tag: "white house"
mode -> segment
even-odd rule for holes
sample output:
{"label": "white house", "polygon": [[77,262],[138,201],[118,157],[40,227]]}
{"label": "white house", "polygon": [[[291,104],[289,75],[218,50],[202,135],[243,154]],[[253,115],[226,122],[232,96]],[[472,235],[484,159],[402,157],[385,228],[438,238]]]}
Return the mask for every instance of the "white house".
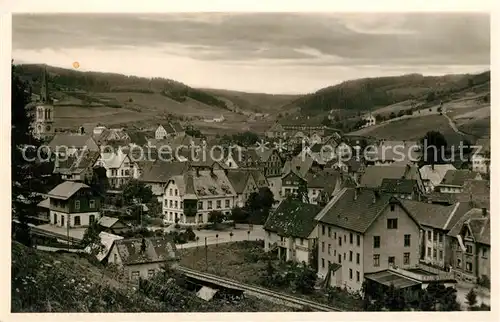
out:
{"label": "white house", "polygon": [[115,151],[110,151],[102,152],[95,164],[94,167],[102,167],[106,169],[106,174],[110,184],[110,188],[119,189],[130,180],[133,176],[133,165],[130,161],[129,156],[120,149],[116,149]]}
{"label": "white house", "polygon": [[446,174],[448,170],[457,170],[452,164],[438,164],[436,165],[426,165],[422,166],[419,170],[425,189],[425,192],[428,193],[434,191],[435,187],[439,185],[443,179]]}
{"label": "white house", "polygon": [[367,122],[363,125],[363,129],[365,127],[368,127],[376,125],[376,120],[375,116],[374,116],[370,113],[366,114],[362,117],[362,121],[363,120]]}
{"label": "white house", "polygon": [[163,124],[159,124],[155,132],[155,138],[156,140],[160,140],[165,139],[172,136],[176,133],[174,128],[169,122]]}
{"label": "white house", "polygon": [[483,180],[479,173],[467,170],[448,170],[445,175],[440,184],[436,187],[436,191],[443,193],[450,193],[457,194],[463,192],[464,185],[467,180]]}
{"label": "white house", "polygon": [[264,250],[267,252],[277,250],[277,258],[287,261],[292,261],[309,264],[313,258],[312,253],[317,237],[316,223],[314,219],[321,209],[319,206],[300,202],[291,198],[288,198],[283,200],[275,211],[270,214],[264,226],[265,234],[265,239]]}
{"label": "white house", "polygon": [[174,223],[177,219],[179,223],[195,225],[208,223],[209,213],[215,210],[222,212],[224,215],[229,216],[231,210],[234,206],[236,194],[224,170],[201,170],[194,168],[181,175],[172,176],[165,188],[163,202],[163,212],[165,221]]}
{"label": "white house", "polygon": [[476,142],[476,146],[480,147],[475,150],[471,158],[472,170],[479,173],[486,174],[490,172],[490,138],[486,139],[480,139]]}
{"label": "white house", "polygon": [[242,208],[245,204],[249,196],[253,192],[257,192],[258,188],[253,175],[251,171],[247,170],[227,170],[227,176],[237,196],[236,195],[235,205]]}

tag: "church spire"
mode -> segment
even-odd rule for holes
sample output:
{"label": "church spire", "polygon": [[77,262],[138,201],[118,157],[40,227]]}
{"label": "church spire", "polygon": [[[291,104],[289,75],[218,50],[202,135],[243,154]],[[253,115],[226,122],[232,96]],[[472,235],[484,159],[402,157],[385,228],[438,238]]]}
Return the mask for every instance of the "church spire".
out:
{"label": "church spire", "polygon": [[41,88],[40,95],[42,104],[43,103],[49,103],[49,97],[47,79],[47,75],[46,66],[43,67],[41,78]]}

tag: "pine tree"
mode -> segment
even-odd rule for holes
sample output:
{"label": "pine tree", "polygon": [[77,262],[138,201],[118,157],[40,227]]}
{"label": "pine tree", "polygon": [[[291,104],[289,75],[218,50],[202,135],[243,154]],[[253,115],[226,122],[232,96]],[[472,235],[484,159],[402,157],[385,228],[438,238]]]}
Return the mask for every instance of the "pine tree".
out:
{"label": "pine tree", "polygon": [[[11,93],[11,164],[12,186],[12,215],[21,223],[16,226],[13,236],[15,239],[24,244],[30,246],[31,244],[30,232],[28,224],[28,217],[37,214],[37,205],[43,198],[35,192],[42,192],[46,190],[44,171],[46,164],[37,158],[37,152],[42,142],[34,137],[32,133],[32,124],[34,120],[34,115],[26,108],[30,100],[28,86],[21,80],[16,72],[16,66],[12,64]],[[45,159],[46,153],[41,153],[41,157]]]}
{"label": "pine tree", "polygon": [[469,306],[469,310],[473,310],[472,309],[477,303],[477,295],[473,288],[471,288],[469,292],[466,294],[466,298],[468,306]]}

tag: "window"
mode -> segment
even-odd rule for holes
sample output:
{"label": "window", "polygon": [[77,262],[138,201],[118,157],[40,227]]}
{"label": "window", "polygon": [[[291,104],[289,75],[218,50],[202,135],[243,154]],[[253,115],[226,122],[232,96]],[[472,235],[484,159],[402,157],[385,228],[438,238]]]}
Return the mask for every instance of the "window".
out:
{"label": "window", "polygon": [[442,260],[443,258],[443,251],[441,250],[439,250],[439,260]]}
{"label": "window", "polygon": [[395,205],[393,204],[390,205],[390,210],[391,212],[395,211]]}
{"label": "window", "polygon": [[427,249],[427,255],[430,259],[431,255],[431,249],[429,246]]}
{"label": "window", "polygon": [[388,262],[389,266],[394,265],[395,263],[395,257],[393,256],[389,256],[388,258]]}
{"label": "window", "polygon": [[171,200],[169,200],[169,207],[172,208],[173,208],[173,201]]}
{"label": "window", "polygon": [[75,210],[79,210],[80,208],[80,201],[79,200],[75,200]]}
{"label": "window", "polygon": [[338,256],[338,263],[341,264],[342,262],[342,257],[340,253]]}
{"label": "window", "polygon": [[174,195],[177,196],[178,196],[178,189],[175,189]]}
{"label": "window", "polygon": [[344,242],[346,242],[346,235],[344,235]]}
{"label": "window", "polygon": [[80,218],[80,216],[75,216],[74,219],[74,225],[77,226],[81,225]]}
{"label": "window", "polygon": [[472,253],[472,246],[470,245],[466,245],[466,253]]}
{"label": "window", "polygon": [[208,204],[207,209],[212,209],[212,201],[208,201]]}
{"label": "window", "polygon": [[487,256],[487,248],[483,247],[482,250],[482,257],[486,258]]}
{"label": "window", "polygon": [[328,227],[328,237],[331,238],[331,227]]}
{"label": "window", "polygon": [[221,200],[217,200],[216,203],[216,205],[217,209],[221,209]]}
{"label": "window", "polygon": [[374,236],[373,243],[373,248],[380,248],[380,236]]}
{"label": "window", "polygon": [[199,201],[198,204],[198,209],[203,209],[203,201]]}
{"label": "window", "polygon": [[356,271],[356,281],[359,282],[360,282],[360,272],[358,271]]}
{"label": "window", "polygon": [[356,264],[360,264],[360,253],[357,253],[356,256]]}
{"label": "window", "polygon": [[175,204],[174,208],[178,209],[176,208],[178,208],[178,202],[179,201],[175,200]]}
{"label": "window", "polygon": [[438,238],[437,235],[438,235],[437,231],[433,231],[433,241],[437,242]]}
{"label": "window", "polygon": [[329,269],[331,265],[331,261],[329,260],[328,260],[328,267]]}
{"label": "window", "polygon": [[350,244],[353,244],[353,235],[354,234],[350,233]]}
{"label": "window", "polygon": [[230,206],[230,201],[231,200],[227,199],[225,201],[225,208],[229,208]]}
{"label": "window", "polygon": [[336,249],[334,249],[334,256],[336,256]]}
{"label": "window", "polygon": [[461,260],[459,259],[457,259],[457,268],[461,268]]}
{"label": "window", "polygon": [[342,246],[342,239],[340,236],[338,239],[339,242],[339,246]]}
{"label": "window", "polygon": [[443,241],[443,234],[441,233],[440,232],[438,236],[439,238],[439,243],[442,243]]}
{"label": "window", "polygon": [[335,231],[334,234],[334,239],[337,239],[337,235]]}
{"label": "window", "polygon": [[323,224],[322,229],[322,234],[324,237],[325,233],[325,227]]}
{"label": "window", "polygon": [[355,236],[358,238],[356,238],[357,240],[357,246],[360,246],[360,235]]}
{"label": "window", "polygon": [[148,269],[148,278],[150,278],[154,276],[155,270],[153,269]]}
{"label": "window", "polygon": [[301,239],[300,237],[300,245],[303,245],[303,241],[304,242],[302,237]]}
{"label": "window", "polygon": [[316,194],[316,190],[314,189],[312,189],[312,194],[315,195]]}
{"label": "window", "polygon": [[397,229],[397,218],[393,218],[395,219],[387,219],[387,229]]}
{"label": "window", "polygon": [[374,256],[373,254],[373,266],[375,267],[379,267],[380,265],[380,256],[379,254],[375,254]]}
{"label": "window", "polygon": [[404,254],[404,258],[403,263],[405,265],[409,265],[410,263],[410,254],[409,252],[405,252]]}
{"label": "window", "polygon": [[118,255],[116,254],[114,254],[114,259],[113,263],[117,263],[118,259]]}
{"label": "window", "polygon": [[437,249],[433,249],[433,258],[436,259],[437,259]]}
{"label": "window", "polygon": [[94,209],[95,207],[95,200],[91,199],[90,201],[89,199],[89,207],[90,209]]}
{"label": "window", "polygon": [[349,253],[349,261],[352,262],[353,258],[353,253],[351,250]]}
{"label": "window", "polygon": [[325,244],[323,241],[322,244],[321,251],[324,252],[325,252]]}
{"label": "window", "polygon": [[89,218],[89,222],[90,224],[94,222],[95,220],[95,215],[90,215]]}
{"label": "window", "polygon": [[321,259],[322,263],[322,268],[326,267],[325,266],[325,262],[324,258]]}
{"label": "window", "polygon": [[169,195],[172,196],[173,194],[173,190],[171,187],[169,190]]}
{"label": "window", "polygon": [[404,247],[410,247],[411,243],[411,235],[409,234],[405,234],[404,237]]}
{"label": "window", "polygon": [[432,236],[431,231],[427,231],[427,238],[430,242],[432,240]]}
{"label": "window", "polygon": [[140,274],[140,272],[138,271],[133,271],[132,274],[132,278],[133,280],[137,280],[139,278]]}
{"label": "window", "polygon": [[471,272],[472,270],[472,263],[470,262],[466,262],[466,271]]}
{"label": "window", "polygon": [[328,253],[330,256],[331,252],[331,244],[328,244]]}
{"label": "window", "polygon": [[343,255],[345,261],[346,259],[346,253],[344,251]]}
{"label": "window", "polygon": [[352,269],[349,269],[349,278],[351,281],[353,277],[353,273]]}

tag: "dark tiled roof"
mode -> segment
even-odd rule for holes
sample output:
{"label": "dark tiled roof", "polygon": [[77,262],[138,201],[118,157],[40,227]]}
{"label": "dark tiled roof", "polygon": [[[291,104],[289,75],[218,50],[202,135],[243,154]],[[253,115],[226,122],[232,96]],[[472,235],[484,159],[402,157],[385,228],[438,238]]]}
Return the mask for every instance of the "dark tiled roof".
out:
{"label": "dark tiled roof", "polygon": [[490,185],[489,181],[485,180],[465,180],[463,187],[463,192],[458,195],[457,199],[464,202],[473,202],[476,206],[481,208],[485,207],[489,209],[490,201]]}
{"label": "dark tiled roof", "polygon": [[325,188],[329,186],[335,187],[337,182],[340,178],[341,174],[338,170],[332,169],[325,169],[316,173],[308,172],[305,178],[306,179],[308,188]]}
{"label": "dark tiled roof", "polygon": [[147,144],[148,142],[148,137],[147,133],[139,131],[129,131],[127,132],[128,134],[131,142],[136,144],[140,146],[143,146]]}
{"label": "dark tiled roof", "polygon": [[184,162],[171,162],[157,161],[146,171],[143,174],[139,179],[140,181],[145,182],[152,182],[167,183],[170,178],[175,175],[180,175],[188,169],[188,164]]}
{"label": "dark tiled roof", "polygon": [[[122,261],[125,265],[149,263],[161,262],[169,260],[174,260],[178,258],[175,245],[172,240],[162,237],[156,238],[147,238],[143,239],[139,238],[114,240],[114,244],[117,249]],[[143,240],[145,244],[144,250],[142,246]]]}
{"label": "dark tiled roof", "polygon": [[421,225],[447,230],[451,228],[470,208],[467,204],[461,203],[457,203],[453,205],[444,205],[408,200],[401,200],[402,205],[410,212]]}
{"label": "dark tiled roof", "polygon": [[56,134],[52,140],[49,145],[49,147],[53,149],[59,146],[59,147],[64,146],[69,147],[82,148],[86,146],[89,140],[93,139],[90,135],[68,134]]}
{"label": "dark tiled roof", "polygon": [[249,170],[258,188],[268,187],[269,185],[267,180],[262,171],[258,170]]}
{"label": "dark tiled roof", "polygon": [[446,204],[450,205],[453,204],[459,200],[457,200],[457,196],[456,194],[448,193],[443,193],[436,191],[434,191],[424,196],[430,202],[435,203]]}
{"label": "dark tiled roof", "polygon": [[166,133],[175,133],[175,131],[171,124],[168,122],[164,122],[166,123],[162,123],[161,126],[165,129]]}
{"label": "dark tiled roof", "polygon": [[414,166],[394,165],[388,165],[384,166],[368,166],[365,170],[364,174],[361,178],[360,186],[368,188],[379,188],[382,183],[383,179],[406,179],[417,180],[417,184],[419,188],[419,190],[423,190],[423,186],[418,168]]}
{"label": "dark tiled roof", "polygon": [[248,171],[234,169],[236,170],[228,170],[227,173],[227,178],[228,178],[236,193],[240,194],[243,193],[248,181],[250,174]]}
{"label": "dark tiled roof", "polygon": [[[387,205],[390,201],[399,203],[398,199],[386,194],[379,194],[370,189],[345,188],[325,206],[325,208],[318,214],[317,219],[320,222],[337,226],[357,232],[364,233]],[[354,197],[357,193],[357,198]]]}
{"label": "dark tiled roof", "polygon": [[468,225],[474,238],[477,242],[485,244],[490,245],[491,232],[490,231],[490,214],[488,210],[486,216],[483,215],[483,210],[478,208],[473,208],[467,212],[463,217],[458,220],[448,233],[448,236],[455,237],[460,234],[464,225]]}
{"label": "dark tiled roof", "polygon": [[314,219],[316,214],[321,210],[321,206],[301,202],[291,198],[287,198],[281,202],[277,209],[271,214],[269,216],[264,226],[265,230],[274,232],[282,236],[286,236],[302,238],[307,238],[315,228],[316,224]]}
{"label": "dark tiled roof", "polygon": [[478,175],[478,173],[472,171],[466,170],[448,170],[445,175],[442,181],[441,180],[441,185],[463,186],[466,180],[468,180],[475,179]]}
{"label": "dark tiled roof", "polygon": [[396,179],[384,178],[381,183],[380,190],[387,193],[395,193],[410,194],[414,192],[417,188],[417,181],[408,179]]}

